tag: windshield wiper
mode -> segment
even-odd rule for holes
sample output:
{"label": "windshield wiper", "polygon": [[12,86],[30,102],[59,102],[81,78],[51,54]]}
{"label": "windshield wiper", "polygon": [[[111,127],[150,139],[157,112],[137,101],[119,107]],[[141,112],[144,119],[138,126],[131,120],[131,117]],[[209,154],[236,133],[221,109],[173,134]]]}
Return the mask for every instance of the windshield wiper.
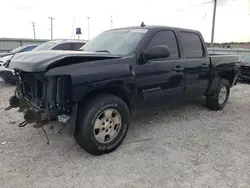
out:
{"label": "windshield wiper", "polygon": [[112,53],[110,51],[106,50],[99,50],[94,52],[101,52]]}

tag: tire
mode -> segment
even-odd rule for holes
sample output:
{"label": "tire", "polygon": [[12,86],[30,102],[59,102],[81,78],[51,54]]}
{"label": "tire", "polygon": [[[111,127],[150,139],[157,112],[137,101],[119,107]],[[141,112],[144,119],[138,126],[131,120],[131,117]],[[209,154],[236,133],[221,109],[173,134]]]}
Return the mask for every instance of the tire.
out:
{"label": "tire", "polygon": [[[228,100],[230,92],[230,85],[229,81],[225,79],[221,79],[219,82],[218,86],[213,93],[208,96],[207,95],[206,101],[208,108],[212,110],[220,110],[224,108]],[[223,98],[225,100],[220,101],[220,92],[222,92],[222,88],[225,94],[225,99]],[[226,92],[225,90],[226,88]]]}
{"label": "tire", "polygon": [[[84,150],[93,155],[99,155],[112,152],[118,148],[123,141],[126,136],[128,129],[129,125],[129,121],[130,115],[128,107],[125,102],[121,99],[113,95],[108,94],[104,94],[94,98],[86,105],[80,104],[77,116],[75,137],[76,141]],[[107,120],[105,114],[106,112],[110,113],[112,117],[111,118],[115,117],[113,121],[117,121],[117,119],[121,120],[120,125],[114,125],[115,122],[112,122],[113,126],[111,130],[111,119],[108,123],[105,121]],[[106,132],[108,127],[109,131],[114,131],[108,136],[100,136],[100,140],[98,141],[99,135],[109,134],[103,131],[104,128]],[[95,126],[100,124],[95,124],[97,121],[98,123],[100,119],[101,125],[100,129],[95,129]],[[111,140],[112,134],[117,135]],[[103,142],[101,140],[100,142],[101,138],[105,138]],[[102,124],[107,123],[107,127],[106,125]],[[116,131],[115,126],[117,130],[119,129],[119,131]],[[110,136],[110,142],[108,139]]]}

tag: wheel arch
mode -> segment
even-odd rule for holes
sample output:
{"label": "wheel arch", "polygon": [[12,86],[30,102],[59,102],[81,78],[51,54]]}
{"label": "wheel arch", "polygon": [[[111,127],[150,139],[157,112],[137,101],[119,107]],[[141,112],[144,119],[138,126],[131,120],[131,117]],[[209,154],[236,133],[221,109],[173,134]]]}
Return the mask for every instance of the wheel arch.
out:
{"label": "wheel arch", "polygon": [[215,91],[221,79],[224,79],[228,81],[230,85],[231,88],[233,86],[235,81],[236,75],[234,70],[229,70],[231,71],[226,71],[218,72],[216,76],[212,77],[212,82],[205,94],[205,95],[209,95],[210,94],[214,91]]}
{"label": "wheel arch", "polygon": [[90,91],[85,94],[82,98],[80,102],[80,105],[83,105],[89,101],[93,98],[99,95],[104,94],[110,94],[115,96],[121,99],[125,102],[129,109],[129,110],[131,114],[131,110],[132,112],[134,107],[133,102],[133,92],[128,86],[122,85],[117,85],[115,86],[109,86],[97,88]]}

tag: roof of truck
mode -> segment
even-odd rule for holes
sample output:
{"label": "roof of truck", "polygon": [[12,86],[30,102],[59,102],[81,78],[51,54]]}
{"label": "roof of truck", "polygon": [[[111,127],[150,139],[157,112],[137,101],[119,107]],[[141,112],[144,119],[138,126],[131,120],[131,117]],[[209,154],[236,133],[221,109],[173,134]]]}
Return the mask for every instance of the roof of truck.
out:
{"label": "roof of truck", "polygon": [[112,29],[110,30],[114,30],[127,29],[145,29],[152,30],[167,29],[174,29],[187,31],[198,32],[200,31],[186,28],[173,27],[169,26],[155,25],[146,25],[144,26],[135,26],[127,27]]}

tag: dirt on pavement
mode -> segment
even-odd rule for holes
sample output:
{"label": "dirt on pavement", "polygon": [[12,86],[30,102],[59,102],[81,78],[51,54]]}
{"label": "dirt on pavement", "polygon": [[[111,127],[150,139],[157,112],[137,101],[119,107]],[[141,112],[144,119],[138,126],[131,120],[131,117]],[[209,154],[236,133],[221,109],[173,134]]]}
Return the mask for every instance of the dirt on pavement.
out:
{"label": "dirt on pavement", "polygon": [[8,106],[8,100],[15,88],[0,82],[0,187],[6,188],[15,187],[37,187],[41,188],[54,187],[72,187],[97,188],[101,187],[114,188],[146,188],[150,187],[163,188],[214,188],[235,187],[250,188],[250,182],[250,83],[241,83],[232,88],[228,104],[222,111],[211,111],[206,108],[204,100],[192,102],[169,109],[165,109],[134,118],[124,143],[113,153],[96,157],[88,154],[78,146],[72,137],[45,126],[50,140],[50,145],[46,145],[46,139],[41,129],[36,129],[29,125],[23,128],[17,128],[18,123],[23,121],[22,115],[15,108],[4,112],[4,108]]}

